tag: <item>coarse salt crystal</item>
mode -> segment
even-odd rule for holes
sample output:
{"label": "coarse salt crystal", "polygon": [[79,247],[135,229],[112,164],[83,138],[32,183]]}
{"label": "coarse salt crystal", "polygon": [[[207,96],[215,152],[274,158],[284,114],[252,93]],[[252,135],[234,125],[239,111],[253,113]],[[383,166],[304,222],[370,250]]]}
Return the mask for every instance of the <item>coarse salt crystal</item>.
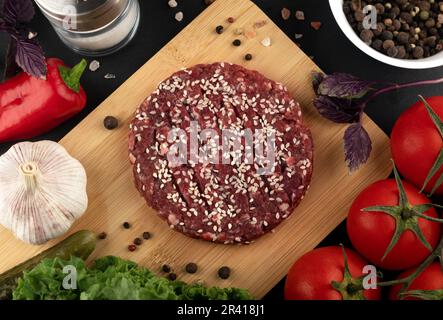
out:
{"label": "coarse salt crystal", "polygon": [[116,75],[111,73],[107,73],[104,77],[106,79],[115,79],[116,77]]}
{"label": "coarse salt crystal", "polygon": [[36,32],[29,31],[28,35],[28,39],[30,40],[35,38],[36,36],[37,38],[38,33]]}
{"label": "coarse salt crystal", "polygon": [[176,20],[180,22],[182,21],[184,17],[183,12],[179,11],[181,12],[176,13],[175,18]]}
{"label": "coarse salt crystal", "polygon": [[271,41],[270,37],[268,37],[264,38],[261,42],[261,44],[265,47],[269,47],[271,45]]}
{"label": "coarse salt crystal", "polygon": [[237,35],[243,35],[244,33],[244,29],[242,28],[237,28],[234,30],[234,34]]}
{"label": "coarse salt crystal", "polygon": [[168,1],[168,3],[169,7],[173,8],[177,7],[178,4],[176,0],[172,0]]}
{"label": "coarse salt crystal", "polygon": [[297,10],[295,15],[297,20],[305,20],[305,16],[303,11],[299,10]]}
{"label": "coarse salt crystal", "polygon": [[97,71],[100,67],[100,62],[96,60],[93,60],[89,65],[89,70],[93,72]]}

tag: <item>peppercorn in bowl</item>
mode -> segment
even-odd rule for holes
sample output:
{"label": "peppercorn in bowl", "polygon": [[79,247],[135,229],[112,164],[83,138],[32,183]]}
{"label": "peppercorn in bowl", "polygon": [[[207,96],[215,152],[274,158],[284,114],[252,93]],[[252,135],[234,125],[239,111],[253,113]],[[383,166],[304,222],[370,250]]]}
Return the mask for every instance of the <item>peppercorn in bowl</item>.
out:
{"label": "peppercorn in bowl", "polygon": [[[443,66],[443,1],[417,0],[329,0],[330,6],[334,16],[340,28],[353,44],[368,55],[377,60],[390,65],[410,69],[424,69]],[[371,10],[368,6],[373,6],[376,20],[372,20]]]}

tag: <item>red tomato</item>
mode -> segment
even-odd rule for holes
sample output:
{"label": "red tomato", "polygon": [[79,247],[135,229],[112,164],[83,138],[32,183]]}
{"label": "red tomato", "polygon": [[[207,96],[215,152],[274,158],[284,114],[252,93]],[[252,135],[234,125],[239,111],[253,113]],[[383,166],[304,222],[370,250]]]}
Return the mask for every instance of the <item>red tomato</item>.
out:
{"label": "red tomato", "polygon": [[[441,265],[436,262],[429,266],[412,282],[407,291],[418,290],[443,290],[443,274]],[[391,288],[389,295],[389,299],[394,300],[399,300],[398,294],[401,288],[401,285],[396,285]],[[416,270],[414,269],[403,272],[398,278],[399,279],[405,278]],[[411,297],[406,297],[402,300],[419,300],[419,299]]]}
{"label": "red tomato", "polygon": [[[350,239],[354,247],[360,254],[378,267],[390,270],[403,270],[418,265],[428,257],[431,253],[413,232],[409,230],[404,231],[397,243],[383,261],[382,259],[393,237],[396,226],[396,222],[393,217],[383,212],[365,212],[361,210],[371,206],[395,206],[399,204],[399,193],[395,179],[389,179],[376,182],[362,191],[352,204],[347,220],[347,231]],[[435,248],[440,237],[440,224],[419,218],[418,225],[430,245]],[[407,183],[403,182],[404,187],[408,200],[411,205],[425,204],[431,202],[422,194],[420,194],[418,189]],[[432,208],[423,214],[438,218],[437,212]]]}
{"label": "red tomato", "polygon": [[[443,140],[437,128],[431,119],[423,103],[418,102],[403,113],[396,122],[391,135],[391,149],[393,158],[400,173],[408,180],[421,189],[428,174],[443,147]],[[443,120],[443,96],[435,96],[437,97],[426,98],[426,100],[437,115]],[[431,192],[436,181],[443,172],[443,168],[441,168],[427,185],[426,191]],[[435,193],[441,195],[443,194],[443,185],[437,189]]]}
{"label": "red tomato", "polygon": [[[331,284],[332,281],[342,282],[344,273],[344,258],[342,248],[338,247],[327,247],[316,249],[304,255],[293,265],[288,274],[285,285],[285,300],[342,300],[343,298],[340,292],[333,288]],[[347,249],[345,250],[348,260],[349,269],[353,278],[360,278],[363,274],[363,269],[368,263],[352,250]],[[380,300],[380,288],[364,290],[364,297],[368,300]]]}

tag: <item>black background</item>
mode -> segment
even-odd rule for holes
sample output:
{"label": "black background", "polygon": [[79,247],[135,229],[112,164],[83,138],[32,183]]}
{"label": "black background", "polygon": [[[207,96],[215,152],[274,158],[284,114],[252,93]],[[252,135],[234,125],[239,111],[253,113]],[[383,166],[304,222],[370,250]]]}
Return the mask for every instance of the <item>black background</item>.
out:
{"label": "black background", "polygon": [[[392,67],[376,61],[355,48],[340,30],[335,21],[330,10],[328,0],[255,0],[254,2],[293,40],[295,33],[305,34],[299,42],[302,49],[308,56],[312,56],[317,65],[327,73],[336,72],[348,72],[369,80],[385,81],[398,83],[443,77],[443,68],[414,71]],[[102,66],[96,73],[87,72],[81,81],[88,95],[88,104],[83,112],[51,132],[34,140],[48,139],[57,141],[65,135],[139,68],[203,10],[207,7],[201,0],[177,0],[179,4],[178,8],[172,9],[167,5],[167,0],[140,0],[142,15],[140,29],[132,42],[122,50],[110,56],[99,58]],[[417,95],[422,94],[426,96],[439,95],[443,91],[442,84],[412,89],[408,89],[382,96],[370,104],[367,110],[368,114],[388,135],[400,113],[417,100]],[[32,28],[38,32],[38,38],[44,49],[47,57],[60,57],[69,65],[75,65],[81,57],[68,49],[62,44],[46,19],[38,11],[32,23]],[[321,246],[341,243],[348,244],[343,223],[326,239],[322,242]],[[297,21],[294,17],[287,21],[282,20],[280,11],[284,6],[292,10],[304,10],[306,17],[306,22]],[[281,299],[283,295],[283,282],[268,294],[267,299]],[[5,34],[0,34],[0,52],[5,52],[8,38]],[[314,20],[323,22],[320,31],[315,31],[309,27],[309,22]],[[184,20],[180,23],[174,20],[174,16],[177,11],[184,11]],[[112,80],[106,80],[102,77],[108,72],[116,74],[117,78]],[[12,144],[1,144],[0,154],[6,151]],[[1,64],[4,65],[4,55],[0,54]]]}

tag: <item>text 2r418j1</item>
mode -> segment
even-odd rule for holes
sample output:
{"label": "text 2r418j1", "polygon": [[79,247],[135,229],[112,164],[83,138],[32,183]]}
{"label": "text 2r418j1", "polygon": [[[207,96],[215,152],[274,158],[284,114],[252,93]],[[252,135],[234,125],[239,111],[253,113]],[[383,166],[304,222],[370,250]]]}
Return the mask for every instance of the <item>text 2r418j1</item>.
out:
{"label": "text 2r418j1", "polygon": [[245,315],[260,316],[264,314],[264,305],[243,305],[225,304],[221,306],[220,314],[223,315]]}

